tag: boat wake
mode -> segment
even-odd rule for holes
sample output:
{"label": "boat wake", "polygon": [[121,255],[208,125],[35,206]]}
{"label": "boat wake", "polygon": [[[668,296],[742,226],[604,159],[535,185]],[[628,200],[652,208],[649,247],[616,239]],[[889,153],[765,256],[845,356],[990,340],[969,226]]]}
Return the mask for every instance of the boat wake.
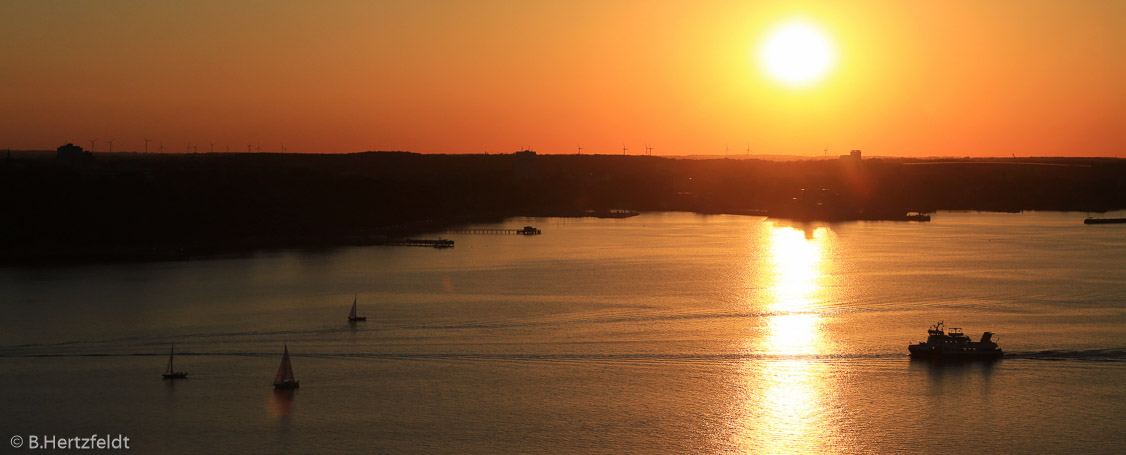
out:
{"label": "boat wake", "polygon": [[1092,350],[1053,350],[1022,352],[1012,352],[1005,355],[1003,359],[1021,359],[1040,360],[1063,361],[1106,361],[1115,362],[1126,361],[1126,349],[1094,349]]}
{"label": "boat wake", "polygon": [[[418,353],[386,352],[304,352],[293,357],[368,360],[423,360],[567,362],[675,363],[691,362],[706,363],[725,363],[749,361],[784,361],[837,362],[891,360],[909,360],[905,353],[874,353],[852,354],[844,353],[791,355],[783,354],[729,353],[506,353],[468,353],[446,352]],[[1001,360],[1097,361],[1114,362],[1126,361],[1126,349],[1098,349],[1094,350],[1055,350],[1008,353]],[[139,357],[162,356],[167,354],[159,352],[0,352],[0,358],[54,358],[77,357]],[[191,357],[276,357],[276,352],[231,351],[223,352],[177,352],[176,356]]]}

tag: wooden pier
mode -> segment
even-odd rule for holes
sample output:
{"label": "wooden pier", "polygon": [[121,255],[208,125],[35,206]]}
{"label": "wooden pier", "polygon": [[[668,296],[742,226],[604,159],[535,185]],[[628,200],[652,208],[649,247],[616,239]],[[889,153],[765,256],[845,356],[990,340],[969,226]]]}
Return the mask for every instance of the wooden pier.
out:
{"label": "wooden pier", "polygon": [[516,235],[539,235],[542,233],[540,229],[535,228],[531,226],[526,226],[521,229],[451,229],[447,231],[448,233],[463,234],[501,235],[515,234]]}
{"label": "wooden pier", "polygon": [[454,241],[447,239],[428,240],[420,239],[401,239],[399,240],[390,240],[379,244],[383,245],[396,246],[417,246],[437,248],[450,248],[454,247]]}

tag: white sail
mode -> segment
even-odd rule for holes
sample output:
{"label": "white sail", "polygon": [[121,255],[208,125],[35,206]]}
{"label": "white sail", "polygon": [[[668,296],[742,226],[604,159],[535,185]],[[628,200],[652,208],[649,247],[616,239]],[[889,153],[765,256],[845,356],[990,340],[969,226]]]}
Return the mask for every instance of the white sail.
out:
{"label": "white sail", "polygon": [[294,377],[291,365],[287,345],[284,352],[282,361],[275,377],[274,383],[277,384],[286,381],[292,381]]}

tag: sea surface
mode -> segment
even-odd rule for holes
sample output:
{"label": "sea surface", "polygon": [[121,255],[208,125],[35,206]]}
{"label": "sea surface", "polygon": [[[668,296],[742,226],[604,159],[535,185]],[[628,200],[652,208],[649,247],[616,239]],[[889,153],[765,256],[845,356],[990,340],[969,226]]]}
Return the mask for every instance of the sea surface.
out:
{"label": "sea surface", "polygon": [[[36,453],[11,447],[10,437],[126,435],[133,453],[348,454],[393,453],[677,453],[692,454],[777,453],[1123,453],[1126,440],[1126,225],[1083,225],[1084,213],[938,213],[928,222],[793,223],[759,217],[650,213],[627,219],[563,218],[513,219],[479,228],[540,227],[540,236],[441,234],[457,242],[453,249],[381,246],[282,251],[171,262],[0,269],[0,453]],[[940,320],[976,339],[985,331],[995,332],[1007,356],[996,362],[929,362],[908,359],[907,348]],[[301,388],[292,393],[275,393],[271,384],[286,345]],[[188,380],[161,380],[173,342],[176,369],[189,372]],[[345,319],[354,297],[367,321],[350,325]]]}

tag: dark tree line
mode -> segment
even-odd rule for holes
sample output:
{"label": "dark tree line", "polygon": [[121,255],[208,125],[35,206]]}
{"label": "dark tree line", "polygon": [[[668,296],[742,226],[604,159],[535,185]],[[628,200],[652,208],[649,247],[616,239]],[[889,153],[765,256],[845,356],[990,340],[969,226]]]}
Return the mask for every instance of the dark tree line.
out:
{"label": "dark tree line", "polygon": [[780,162],[753,160],[696,160],[622,156],[502,155],[425,155],[397,152],[373,152],[343,155],[249,154],[101,154],[78,163],[61,163],[49,158],[7,160],[0,169],[0,203],[4,208],[0,228],[0,258],[6,261],[68,259],[85,257],[184,254],[275,246],[337,245],[361,238],[417,234],[455,224],[498,220],[510,216],[570,216],[612,209],[694,211],[708,213],[744,213],[749,209],[783,212],[802,197],[870,213],[955,209],[1016,211],[1021,210],[1105,211],[1126,208],[1126,161],[1114,159],[961,160],[954,162],[897,159],[839,160]]}

